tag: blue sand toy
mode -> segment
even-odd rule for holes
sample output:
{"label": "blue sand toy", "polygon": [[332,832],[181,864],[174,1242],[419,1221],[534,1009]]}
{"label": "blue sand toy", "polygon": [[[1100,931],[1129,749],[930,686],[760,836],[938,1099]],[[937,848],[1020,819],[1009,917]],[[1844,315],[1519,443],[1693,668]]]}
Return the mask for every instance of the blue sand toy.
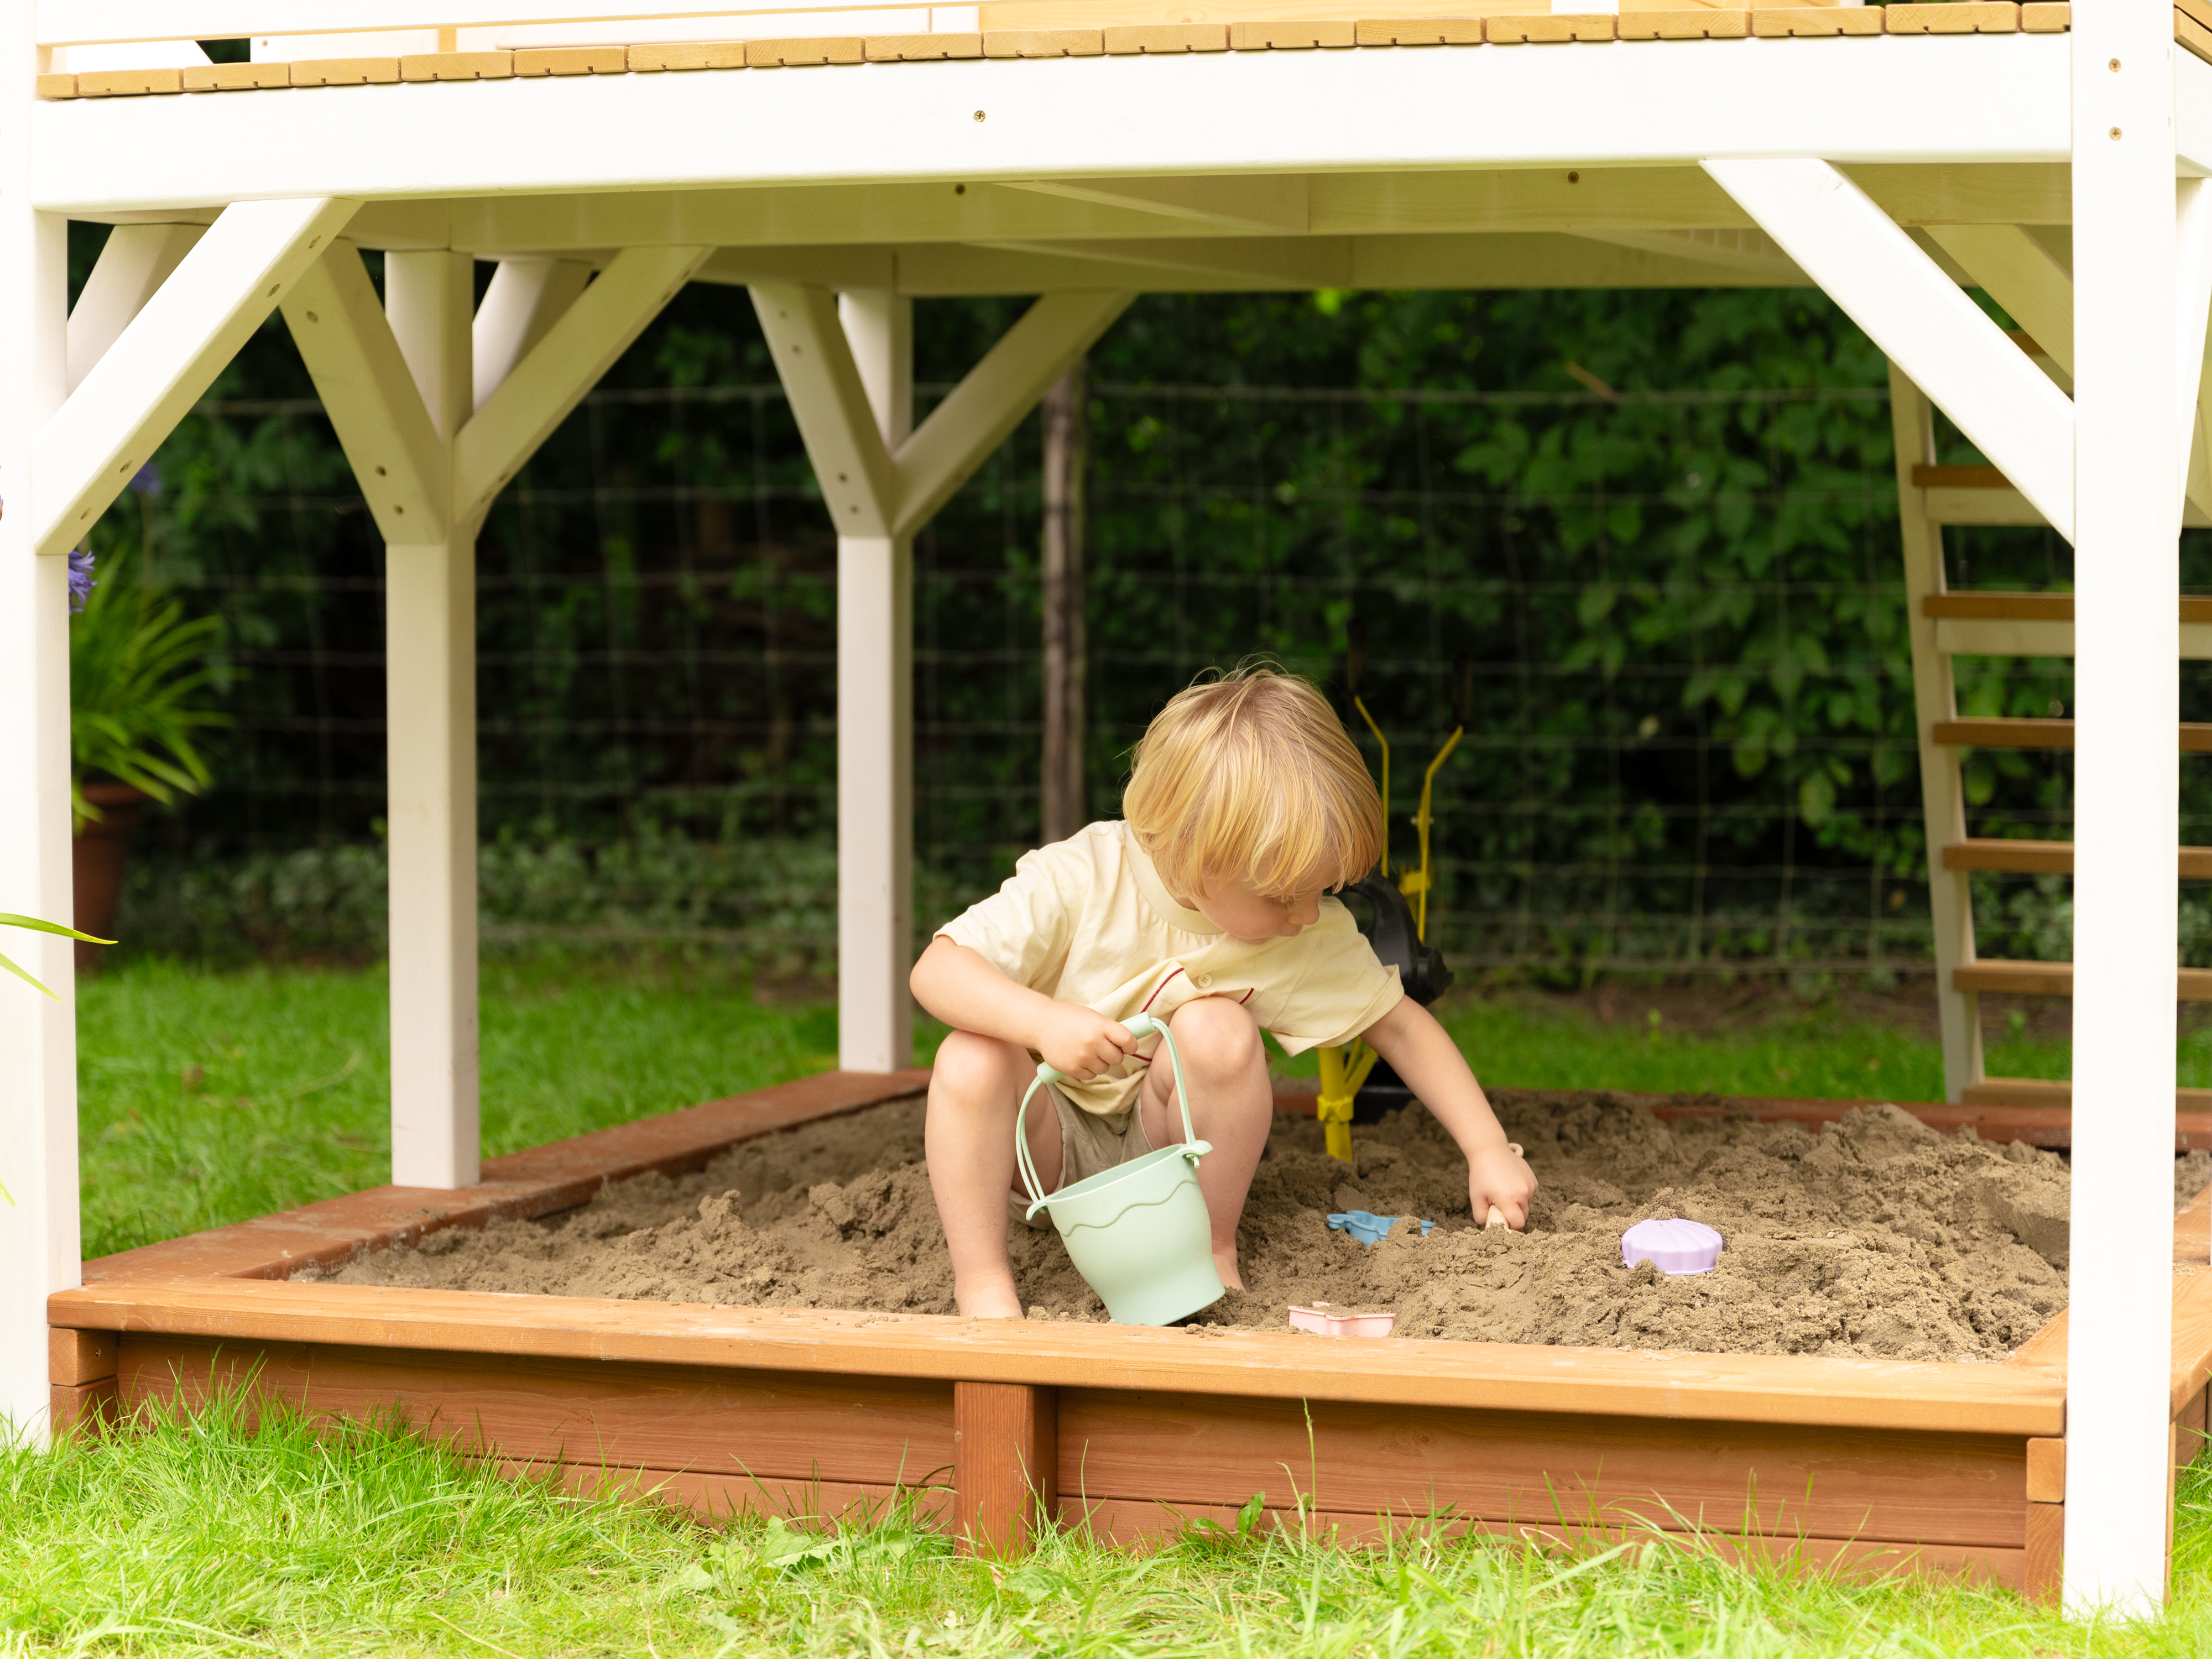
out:
{"label": "blue sand toy", "polygon": [[[1347,1232],[1362,1245],[1373,1245],[1386,1237],[1394,1224],[1405,1218],[1380,1216],[1361,1210],[1330,1214],[1326,1218],[1330,1229]],[[1423,1218],[1419,1224],[1424,1237],[1434,1230],[1435,1223]]]}

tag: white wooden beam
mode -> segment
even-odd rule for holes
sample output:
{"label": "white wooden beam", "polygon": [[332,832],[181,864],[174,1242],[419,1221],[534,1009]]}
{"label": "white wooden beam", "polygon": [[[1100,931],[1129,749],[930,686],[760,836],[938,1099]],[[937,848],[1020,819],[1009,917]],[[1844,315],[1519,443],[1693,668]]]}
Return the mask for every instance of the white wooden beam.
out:
{"label": "white wooden beam", "polygon": [[[1091,260],[1107,266],[1148,265],[1164,271],[1249,280],[1263,288],[1289,287],[1304,289],[1351,286],[1354,243],[1349,238],[1331,236],[1268,237],[1239,236],[1211,238],[1125,239],[1073,239],[1054,241],[995,241],[976,245],[1023,255],[1046,255],[1068,260]],[[1090,292],[1116,286],[1103,275],[1085,285]]]}
{"label": "white wooden beam", "polygon": [[889,455],[831,295],[822,287],[757,283],[749,291],[835,526],[840,537],[888,538],[890,534],[893,495]]}
{"label": "white wooden beam", "polygon": [[897,450],[892,460],[895,533],[910,536],[934,514],[1042,398],[1046,390],[1093,345],[1136,296],[1125,292],[1053,294],[1037,301]]}
{"label": "white wooden beam", "polygon": [[2072,536],[2075,484],[2073,406],[2064,395],[1863,191],[1826,161],[1813,159],[1706,161],[1706,168],[1789,254],[2013,482],[2063,535]]}
{"label": "white wooden beam", "polygon": [[1230,228],[1263,232],[1305,234],[1310,228],[1308,179],[1302,174],[1259,174],[1239,176],[1164,177],[1145,179],[1036,180],[1013,184],[1015,189],[1156,213],[1164,217]]}
{"label": "white wooden beam", "polygon": [[713,252],[702,246],[626,249],[586,289],[461,429],[455,453],[455,523],[478,521],[494,497]]}
{"label": "white wooden beam", "polygon": [[1805,286],[1808,279],[1767,234],[1759,230],[1701,229],[1586,228],[1571,233],[1589,240],[1705,264],[1782,286]]}
{"label": "white wooden beam", "polygon": [[2177,1029],[2172,975],[2179,945],[2172,859],[2179,839],[2179,761],[2170,736],[2179,709],[2179,533],[2175,83],[2171,19],[2163,5],[2083,5],[2073,17],[2071,113],[2075,167],[2075,780],[2072,1157],[2063,1598],[2069,1613],[2130,1618],[2155,1613],[2166,1598],[2169,1535],[2172,1186]]}
{"label": "white wooden beam", "polygon": [[324,198],[234,203],[195,246],[39,434],[34,465],[41,485],[33,499],[35,544],[42,554],[62,553],[77,543],[307,267],[320,256],[356,207],[352,202]]}
{"label": "white wooden beam", "polygon": [[2039,241],[2015,225],[1936,225],[1926,232],[2039,345],[2063,373],[2071,377],[2074,363],[2074,301],[2072,276]]}
{"label": "white wooden beam", "polygon": [[[8,86],[9,115],[0,121],[0,909],[67,922],[72,908],[67,562],[33,556],[40,480],[34,461],[37,434],[66,395],[67,224],[29,207],[32,159],[23,115],[36,66],[27,7],[0,7],[0,86]],[[80,1282],[79,1203],[73,949],[67,939],[0,929],[0,949],[54,990],[57,1001],[10,977],[0,990],[0,1175],[13,1199],[0,1204],[0,1433],[36,1447],[49,1431],[46,1297]]]}
{"label": "white wooden beam", "polygon": [[2178,421],[2176,428],[2185,498],[2185,516],[2192,498],[2200,507],[2212,503],[2212,467],[2208,467],[2207,428],[2201,405],[2208,389],[2205,361],[2212,342],[2212,182],[2202,178],[2182,178],[2176,186]]}
{"label": "white wooden beam", "polygon": [[433,425],[356,249],[342,240],[302,276],[283,300],[283,316],[386,543],[436,542],[446,535],[451,489],[447,449]]}
{"label": "white wooden beam", "polygon": [[74,391],[199,239],[206,228],[195,224],[142,224],[114,227],[69,317],[69,387]]}
{"label": "white wooden beam", "polygon": [[501,259],[476,313],[473,334],[475,409],[481,409],[525,356],[532,349],[582,293],[593,271],[588,262],[541,257],[514,257]]}

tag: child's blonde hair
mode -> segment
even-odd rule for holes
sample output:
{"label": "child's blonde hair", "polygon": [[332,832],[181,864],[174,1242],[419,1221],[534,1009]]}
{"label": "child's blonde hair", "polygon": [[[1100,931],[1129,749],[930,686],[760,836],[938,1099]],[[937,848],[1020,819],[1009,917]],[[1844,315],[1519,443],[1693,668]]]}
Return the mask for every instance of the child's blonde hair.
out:
{"label": "child's blonde hair", "polygon": [[1261,893],[1280,896],[1312,884],[1328,888],[1364,875],[1379,858],[1383,830],[1382,803],[1363,759],[1328,703],[1311,684],[1268,665],[1247,664],[1230,673],[1194,684],[1169,701],[1133,751],[1133,772],[1124,794],[1124,817],[1172,894],[1187,900],[1204,896],[1215,879],[1243,879]]}

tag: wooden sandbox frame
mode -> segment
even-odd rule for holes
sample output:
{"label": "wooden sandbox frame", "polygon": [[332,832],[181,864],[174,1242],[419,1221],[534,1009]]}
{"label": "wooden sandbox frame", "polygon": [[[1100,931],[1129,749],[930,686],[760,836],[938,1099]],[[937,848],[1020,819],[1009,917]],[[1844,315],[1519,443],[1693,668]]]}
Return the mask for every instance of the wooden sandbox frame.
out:
{"label": "wooden sandbox frame", "polygon": [[[1374,1346],[1299,1336],[693,1305],[290,1282],[286,1275],[450,1228],[562,1210],[632,1175],[694,1171],[736,1142],[917,1093],[928,1073],[828,1073],[492,1160],[481,1186],[453,1191],[387,1187],[104,1258],[50,1303],[54,1423],[78,1427],[237,1382],[313,1413],[362,1416],[392,1406],[513,1468],[553,1468],[579,1490],[617,1486],[711,1514],[836,1515],[919,1486],[931,1511],[974,1546],[1006,1553],[1024,1548],[1036,1510],[1133,1544],[1199,1517],[1224,1518],[1256,1492],[1276,1527],[1309,1526],[1350,1542],[1436,1515],[1456,1527],[1566,1545],[1647,1530],[1862,1577],[1908,1570],[1989,1579],[2048,1601],[2061,1583],[2066,1413],[2064,1314],[2000,1366],[1406,1340]],[[2212,1353],[2211,1191],[2177,1218],[2170,1407],[2176,1468],[2203,1443]],[[1847,1103],[1757,1102],[1758,1115],[1819,1121]],[[1973,1113],[1984,1133],[2010,1135],[2006,1108]]]}

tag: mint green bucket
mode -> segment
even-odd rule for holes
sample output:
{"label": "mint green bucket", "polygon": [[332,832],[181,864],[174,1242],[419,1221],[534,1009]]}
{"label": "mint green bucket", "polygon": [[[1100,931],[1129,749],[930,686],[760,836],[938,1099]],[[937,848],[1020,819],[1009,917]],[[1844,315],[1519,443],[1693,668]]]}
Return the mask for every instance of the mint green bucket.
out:
{"label": "mint green bucket", "polygon": [[1075,1267],[1097,1294],[1115,1322],[1161,1327],[1210,1305],[1226,1294],[1212,1261],[1209,1212],[1195,1177],[1195,1164],[1212,1147],[1194,1135],[1178,1051],[1164,1023],[1142,1014],[1126,1024],[1135,1037],[1158,1031],[1169,1051],[1185,1134],[1183,1144],[1167,1146],[1043,1196],[1024,1130],[1029,1103],[1043,1084],[1064,1081],[1064,1073],[1042,1062],[1023,1099],[1014,1130],[1016,1152],[1032,1219],[1040,1208],[1049,1212]]}

